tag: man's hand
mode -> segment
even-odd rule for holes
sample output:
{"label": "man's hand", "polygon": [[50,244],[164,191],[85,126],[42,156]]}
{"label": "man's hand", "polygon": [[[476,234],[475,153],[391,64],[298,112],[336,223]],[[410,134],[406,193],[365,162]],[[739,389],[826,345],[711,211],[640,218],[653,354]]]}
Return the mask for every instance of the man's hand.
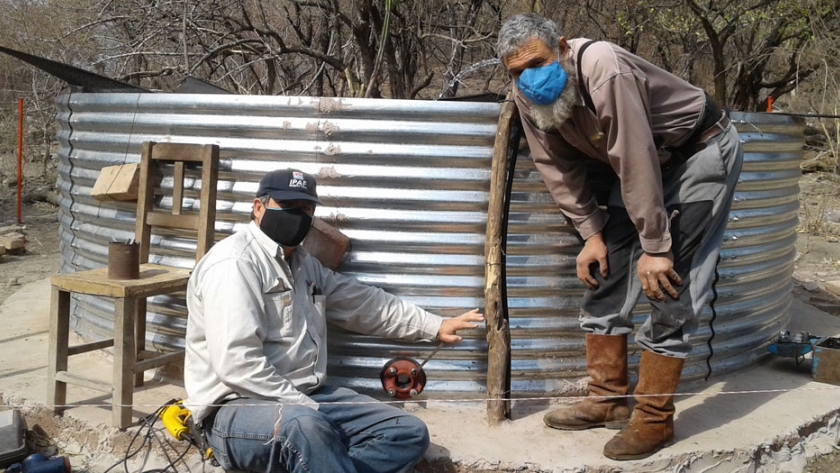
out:
{"label": "man's hand", "polygon": [[479,322],[484,320],[484,316],[479,311],[479,309],[474,309],[459,316],[444,320],[441,325],[438,332],[438,340],[445,343],[456,343],[461,341],[462,337],[457,335],[458,330],[477,328],[479,325],[473,322]]}
{"label": "man's hand", "polygon": [[678,286],[682,286],[682,280],[673,267],[673,258],[672,254],[669,250],[668,252],[659,254],[652,254],[644,253],[640,258],[637,267],[638,276],[641,283],[641,287],[648,299],[663,302],[666,300],[662,288],[674,299],[678,299],[678,294],[675,288],[673,287],[672,282]]}
{"label": "man's hand", "polygon": [[594,289],[598,287],[598,281],[591,275],[590,266],[594,263],[598,263],[602,277],[606,279],[609,273],[607,261],[607,248],[603,241],[601,233],[596,233],[586,240],[584,247],[580,252],[577,258],[577,277],[590,289]]}

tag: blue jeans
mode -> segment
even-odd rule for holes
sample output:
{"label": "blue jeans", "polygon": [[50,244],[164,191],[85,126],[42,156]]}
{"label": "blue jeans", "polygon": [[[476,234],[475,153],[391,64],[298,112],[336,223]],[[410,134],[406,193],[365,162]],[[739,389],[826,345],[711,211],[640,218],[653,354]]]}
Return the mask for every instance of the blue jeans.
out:
{"label": "blue jeans", "polygon": [[[397,408],[346,388],[325,386],[309,396],[320,405],[317,411],[307,406],[291,404],[282,405],[274,401],[240,398],[224,404],[204,428],[205,437],[215,457],[224,469],[254,472],[311,472],[315,473],[358,472],[384,473],[409,471],[422,457],[429,445],[428,430],[422,421]],[[278,415],[280,422],[275,441],[275,431]]]}

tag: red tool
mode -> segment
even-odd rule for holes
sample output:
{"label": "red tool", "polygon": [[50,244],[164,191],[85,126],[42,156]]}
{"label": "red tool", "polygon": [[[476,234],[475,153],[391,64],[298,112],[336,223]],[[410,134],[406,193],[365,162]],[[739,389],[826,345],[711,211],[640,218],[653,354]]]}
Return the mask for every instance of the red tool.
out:
{"label": "red tool", "polygon": [[423,367],[437,352],[443,346],[442,342],[422,363],[418,363],[416,360],[405,357],[397,357],[392,359],[387,362],[380,373],[380,378],[384,390],[391,397],[402,400],[409,399],[417,396],[423,391],[427,379]]}

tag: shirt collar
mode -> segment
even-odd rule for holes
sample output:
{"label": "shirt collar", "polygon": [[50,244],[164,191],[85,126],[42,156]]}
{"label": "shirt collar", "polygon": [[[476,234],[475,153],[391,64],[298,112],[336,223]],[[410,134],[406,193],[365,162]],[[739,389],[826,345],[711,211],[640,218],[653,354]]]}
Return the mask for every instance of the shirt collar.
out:
{"label": "shirt collar", "polygon": [[260,228],[255,221],[252,220],[247,227],[249,231],[261,248],[276,259],[281,260],[283,259],[283,251],[282,246],[277,243],[265,234]]}

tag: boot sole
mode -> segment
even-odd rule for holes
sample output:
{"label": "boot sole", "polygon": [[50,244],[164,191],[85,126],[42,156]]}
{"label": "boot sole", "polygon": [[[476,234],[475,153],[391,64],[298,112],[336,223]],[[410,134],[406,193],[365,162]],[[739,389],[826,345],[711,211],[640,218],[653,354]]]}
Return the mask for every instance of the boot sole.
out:
{"label": "boot sole", "polygon": [[583,425],[579,426],[562,425],[558,424],[551,424],[545,421],[545,425],[551,428],[559,430],[574,431],[586,430],[596,428],[605,428],[611,430],[621,430],[629,421],[629,419],[622,421],[616,421]]}
{"label": "boot sole", "polygon": [[662,444],[655,449],[649,452],[638,454],[614,455],[609,454],[604,451],[604,455],[608,458],[619,461],[638,460],[647,458],[653,455],[661,450],[674,444],[674,440],[672,440]]}

